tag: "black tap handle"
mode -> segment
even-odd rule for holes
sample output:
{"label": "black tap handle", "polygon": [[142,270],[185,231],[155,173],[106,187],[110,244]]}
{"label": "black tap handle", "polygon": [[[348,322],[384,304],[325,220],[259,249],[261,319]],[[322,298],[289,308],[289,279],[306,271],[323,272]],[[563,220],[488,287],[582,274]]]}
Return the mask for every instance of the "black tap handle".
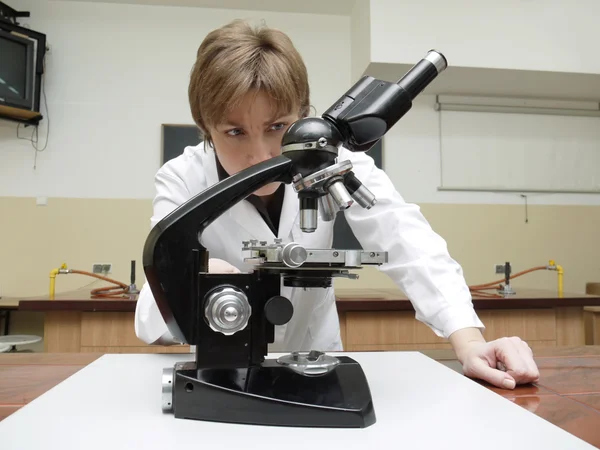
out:
{"label": "black tap handle", "polygon": [[511,270],[510,262],[506,262],[505,265],[505,284],[508,285],[510,284],[510,280]]}
{"label": "black tap handle", "polygon": [[134,283],[135,285],[135,278],[136,266],[136,262],[137,261],[133,260],[131,262],[131,271],[130,278],[132,286]]}

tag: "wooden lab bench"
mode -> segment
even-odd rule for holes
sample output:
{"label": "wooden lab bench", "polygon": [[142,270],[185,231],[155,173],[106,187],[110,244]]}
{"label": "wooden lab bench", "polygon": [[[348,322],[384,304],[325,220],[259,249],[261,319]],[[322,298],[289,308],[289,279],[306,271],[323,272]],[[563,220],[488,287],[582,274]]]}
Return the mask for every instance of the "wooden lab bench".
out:
{"label": "wooden lab bench", "polygon": [[9,334],[10,324],[10,318],[11,312],[17,310],[19,305],[19,298],[0,297],[0,336]]}
{"label": "wooden lab bench", "polygon": [[[150,346],[139,340],[134,332],[134,315],[136,300],[89,299],[89,292],[83,291],[54,299],[20,300],[19,310],[44,312],[44,350],[51,353],[85,352],[108,353],[189,353],[189,346]],[[474,305],[480,317],[486,326],[485,337],[490,340],[506,336],[516,335],[525,340],[534,348],[585,345],[585,337],[583,307],[588,306],[600,306],[600,295],[565,294],[560,298],[552,291],[525,289],[516,289],[516,295],[500,299],[479,298],[474,295]],[[398,290],[349,290],[337,289],[336,294],[344,351],[365,351],[447,349],[451,346],[444,340],[438,337],[425,325],[415,319],[411,303]]]}
{"label": "wooden lab bench", "polygon": [[[584,308],[585,333],[585,341],[586,345],[600,345],[600,306],[588,306]],[[586,285],[586,293],[590,295],[600,295],[600,282],[588,282]]]}
{"label": "wooden lab bench", "polygon": [[19,310],[44,312],[44,351],[51,353],[161,353],[184,353],[189,352],[189,346],[151,346],[138,339],[135,333],[134,324],[134,317],[137,298],[125,299],[91,299],[89,291],[81,291],[57,296],[52,300],[46,298],[22,300],[19,303]]}
{"label": "wooden lab bench", "polygon": [[[600,295],[572,294],[564,293],[561,298],[553,291],[518,288],[515,294],[504,298],[485,298],[473,293],[473,303],[480,318],[486,327],[484,335],[488,341],[507,336],[518,336],[528,342],[533,349],[561,346],[576,346],[585,345],[584,306],[600,306]],[[369,290],[341,290],[337,292],[337,303],[345,351],[371,351],[439,349],[451,348],[450,344],[445,340],[436,336],[428,327],[415,319],[415,311],[410,302],[400,291],[391,289],[371,289]]]}

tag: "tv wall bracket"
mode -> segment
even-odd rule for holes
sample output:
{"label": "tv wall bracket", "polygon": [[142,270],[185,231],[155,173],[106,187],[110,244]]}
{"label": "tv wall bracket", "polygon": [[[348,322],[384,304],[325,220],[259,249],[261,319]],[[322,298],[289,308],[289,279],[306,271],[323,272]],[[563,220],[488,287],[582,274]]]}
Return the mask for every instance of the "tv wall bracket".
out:
{"label": "tv wall bracket", "polygon": [[25,17],[30,17],[30,12],[18,11],[9,6],[2,2],[0,2],[0,21],[11,23],[15,25],[19,25],[15,19]]}

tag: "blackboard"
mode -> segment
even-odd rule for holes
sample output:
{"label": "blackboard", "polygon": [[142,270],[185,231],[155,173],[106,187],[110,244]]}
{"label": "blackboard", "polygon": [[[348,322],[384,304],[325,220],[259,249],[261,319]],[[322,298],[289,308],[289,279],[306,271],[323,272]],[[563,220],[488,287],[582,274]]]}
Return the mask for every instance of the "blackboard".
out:
{"label": "blackboard", "polygon": [[[161,165],[180,155],[186,146],[194,146],[199,144],[202,140],[202,135],[198,128],[194,125],[163,125],[162,130],[162,142]],[[343,214],[339,212],[334,224],[334,236],[333,247],[340,249],[363,249],[352,231]],[[374,147],[367,152],[373,159],[378,168],[383,169],[382,144],[380,140]],[[351,207],[360,207],[358,204]]]}
{"label": "blackboard", "polygon": [[194,125],[162,125],[162,142],[161,165],[183,153],[185,147],[198,145],[203,139],[201,131]]}

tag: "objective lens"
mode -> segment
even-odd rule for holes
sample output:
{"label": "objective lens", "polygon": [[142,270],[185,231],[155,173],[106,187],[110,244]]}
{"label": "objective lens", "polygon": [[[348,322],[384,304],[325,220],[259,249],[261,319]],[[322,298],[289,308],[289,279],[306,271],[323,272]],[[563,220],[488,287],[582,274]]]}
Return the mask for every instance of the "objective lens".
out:
{"label": "objective lens", "polygon": [[326,195],[319,197],[319,207],[323,221],[328,222],[334,220],[339,209],[330,194],[326,194]]}
{"label": "objective lens", "polygon": [[311,233],[315,231],[317,227],[317,217],[318,213],[317,208],[318,202],[315,197],[300,196],[300,227],[302,231],[307,233]]}
{"label": "objective lens", "polygon": [[341,178],[329,185],[327,189],[331,195],[338,207],[342,210],[348,209],[354,202],[345,187],[341,179]]}

